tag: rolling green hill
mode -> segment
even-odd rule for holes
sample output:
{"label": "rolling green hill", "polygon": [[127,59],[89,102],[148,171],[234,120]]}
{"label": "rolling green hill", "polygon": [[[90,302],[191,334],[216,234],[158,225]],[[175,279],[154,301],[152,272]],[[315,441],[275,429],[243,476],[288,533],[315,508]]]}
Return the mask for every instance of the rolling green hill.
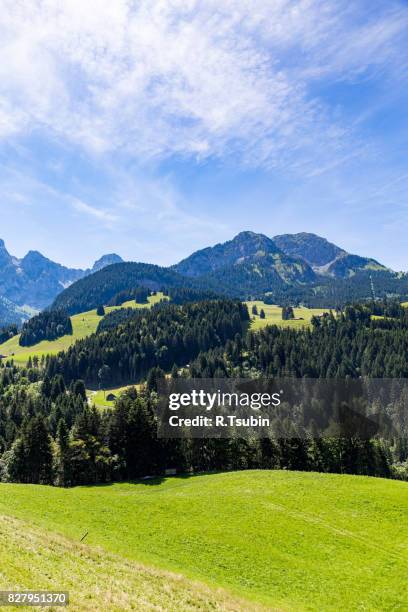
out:
{"label": "rolling green hill", "polygon": [[[26,347],[19,345],[19,335],[15,336],[6,342],[0,345],[0,354],[6,357],[12,358],[17,365],[25,365],[30,357],[36,356],[40,359],[47,354],[54,355],[66,349],[76,341],[90,335],[96,331],[98,324],[101,319],[96,313],[96,309],[74,315],[71,318],[73,330],[73,334],[64,336],[52,341],[45,340],[35,345]],[[150,307],[165,297],[162,293],[158,293],[148,298],[149,304],[138,304],[133,300],[125,303],[120,306],[105,307],[105,312],[107,313],[120,308],[143,308]]]}
{"label": "rolling green hill", "polygon": [[[202,605],[192,596],[188,607],[183,599],[192,584],[179,577],[180,594],[174,590],[174,579],[170,576],[166,587],[160,579],[162,570],[180,572],[186,579],[203,581],[211,588],[223,587],[236,596],[267,605],[268,609],[293,610],[405,610],[408,606],[408,489],[406,483],[366,477],[282,471],[246,471],[103,486],[62,489],[44,486],[0,484],[0,532],[5,543],[0,572],[3,586],[46,588],[55,583],[71,591],[71,601],[82,600],[89,588],[91,603],[97,600],[95,584],[99,585],[101,599],[109,592],[117,598],[124,584],[129,600],[139,597],[143,576],[154,576],[157,591],[147,585],[146,598],[172,595],[171,605],[163,609],[213,609],[210,603]],[[149,567],[132,574],[134,562]],[[87,531],[86,546],[78,544]]]}

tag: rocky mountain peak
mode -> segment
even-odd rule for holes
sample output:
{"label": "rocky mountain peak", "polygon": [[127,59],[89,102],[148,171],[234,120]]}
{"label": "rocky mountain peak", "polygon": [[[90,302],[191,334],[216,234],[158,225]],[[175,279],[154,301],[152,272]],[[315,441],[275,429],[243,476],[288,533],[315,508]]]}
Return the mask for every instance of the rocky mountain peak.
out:
{"label": "rocky mountain peak", "polygon": [[116,253],[112,253],[110,254],[106,254],[96,261],[95,262],[92,268],[92,272],[95,272],[109,265],[120,263],[123,263],[123,259],[118,255]]}

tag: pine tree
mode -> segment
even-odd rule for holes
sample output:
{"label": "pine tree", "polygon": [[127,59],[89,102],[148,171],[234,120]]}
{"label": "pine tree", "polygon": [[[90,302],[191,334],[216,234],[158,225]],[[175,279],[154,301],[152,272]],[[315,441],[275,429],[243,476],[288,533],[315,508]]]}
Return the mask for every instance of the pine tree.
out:
{"label": "pine tree", "polygon": [[17,482],[40,484],[50,484],[52,481],[52,452],[50,436],[43,417],[40,415],[34,417],[24,424],[20,438],[15,443],[13,447],[13,455],[9,467],[9,472],[13,480]]}
{"label": "pine tree", "polygon": [[111,381],[111,375],[112,375],[110,366],[109,366],[105,364],[99,369],[98,374],[98,378],[100,382],[100,384],[102,388],[106,388],[109,384]]}
{"label": "pine tree", "polygon": [[72,388],[72,393],[77,396],[80,396],[85,402],[87,398],[85,385],[83,380],[76,380],[73,385]]}
{"label": "pine tree", "polygon": [[58,422],[56,439],[57,445],[57,450],[55,462],[55,472],[56,484],[60,486],[69,486],[72,484],[71,463],[71,459],[69,433],[65,420],[62,417]]}

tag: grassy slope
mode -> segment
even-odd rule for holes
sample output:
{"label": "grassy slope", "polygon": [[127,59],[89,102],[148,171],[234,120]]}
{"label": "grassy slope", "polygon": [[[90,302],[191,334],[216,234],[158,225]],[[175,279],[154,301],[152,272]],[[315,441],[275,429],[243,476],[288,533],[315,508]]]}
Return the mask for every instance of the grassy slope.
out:
{"label": "grassy slope", "polygon": [[[81,339],[95,332],[101,318],[96,314],[96,310],[92,310],[87,312],[78,314],[71,317],[73,329],[73,334],[64,336],[54,341],[43,341],[34,346],[26,347],[19,346],[19,336],[15,336],[0,346],[0,354],[12,357],[14,361],[17,365],[24,365],[30,357],[37,355],[40,359],[43,355],[52,354],[56,354],[61,351],[65,350],[77,340]],[[106,313],[116,309],[128,307],[137,308],[149,307],[163,298],[163,294],[159,293],[148,298],[150,305],[142,304],[137,304],[133,301],[126,302],[119,307],[105,307]]]}
{"label": "grassy slope", "polygon": [[[315,308],[311,309],[304,307],[294,308],[296,320],[283,321],[281,316],[282,308],[276,305],[268,305],[261,301],[248,301],[247,304],[251,320],[251,329],[256,330],[272,324],[284,327],[288,327],[298,329],[309,325],[312,317],[323,312],[329,312],[328,309]],[[258,311],[258,315],[252,315],[252,307],[256,304]],[[265,319],[260,319],[259,313],[262,308],[266,315]]]}
{"label": "grassy slope", "polygon": [[70,593],[70,609],[81,612],[113,610],[119,612],[126,610],[235,610],[247,610],[249,606],[220,590],[214,591],[204,585],[192,582],[180,575],[144,566],[108,553],[103,550],[74,542],[62,537],[31,526],[24,522],[8,517],[0,516],[0,541],[1,557],[0,576],[1,588],[5,590],[27,589],[66,590]]}
{"label": "grassy slope", "polygon": [[[408,606],[408,487],[406,483],[372,478],[308,473],[254,471],[169,479],[160,483],[154,482],[68,489],[6,484],[0,484],[0,515],[10,515],[78,542],[84,531],[90,531],[86,542],[127,559],[183,573],[188,577],[226,588],[239,595],[288,610],[406,610]],[[32,566],[42,562],[31,559]]]}

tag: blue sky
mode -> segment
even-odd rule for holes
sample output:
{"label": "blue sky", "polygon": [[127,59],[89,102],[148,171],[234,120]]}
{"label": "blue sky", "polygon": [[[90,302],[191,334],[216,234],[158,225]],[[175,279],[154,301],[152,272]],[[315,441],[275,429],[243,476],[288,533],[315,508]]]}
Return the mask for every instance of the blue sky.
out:
{"label": "blue sky", "polygon": [[20,256],[32,248],[66,265],[86,266],[103,253],[116,251],[125,259],[163,264],[174,263],[192,251],[228,239],[246,228],[270,235],[306,231],[318,233],[350,251],[374,257],[395,269],[408,270],[407,246],[408,224],[408,112],[408,6],[406,2],[367,0],[344,1],[296,0],[201,0],[114,0],[25,1],[3,0],[0,21],[0,234],[11,253]]}

